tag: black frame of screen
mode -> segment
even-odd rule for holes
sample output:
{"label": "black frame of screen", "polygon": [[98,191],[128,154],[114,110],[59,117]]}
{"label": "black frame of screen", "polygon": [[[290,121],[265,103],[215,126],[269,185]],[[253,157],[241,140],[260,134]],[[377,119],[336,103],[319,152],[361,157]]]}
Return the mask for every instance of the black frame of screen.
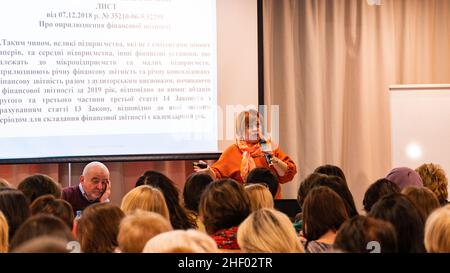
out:
{"label": "black frame of screen", "polygon": [[[31,158],[11,159],[0,159],[0,164],[26,164],[49,163],[76,163],[96,161],[109,162],[121,162],[144,161],[166,161],[189,160],[198,160],[202,159],[207,160],[214,160],[220,157],[221,153],[187,153],[183,154],[165,154],[119,155],[80,156],[62,157]],[[257,36],[258,58],[258,105],[264,105],[264,62],[263,39],[263,0],[257,0]]]}

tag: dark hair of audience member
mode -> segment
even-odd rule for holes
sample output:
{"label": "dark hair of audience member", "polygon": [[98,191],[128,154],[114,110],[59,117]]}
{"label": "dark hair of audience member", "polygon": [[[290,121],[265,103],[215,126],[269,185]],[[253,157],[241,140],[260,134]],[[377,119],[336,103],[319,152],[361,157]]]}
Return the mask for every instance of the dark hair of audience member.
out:
{"label": "dark hair of audience member", "polygon": [[6,188],[0,188],[0,209],[3,213],[8,222],[9,228],[9,239],[13,238],[16,231],[23,222],[30,216],[29,205],[28,201],[24,194],[20,191],[16,189]]}
{"label": "dark hair of audience member", "polygon": [[326,180],[327,176],[328,175],[316,173],[311,173],[311,174],[307,176],[304,180],[301,181],[298,191],[297,196],[297,201],[301,209],[303,206],[303,204],[306,197],[308,193],[318,181]]}
{"label": "dark hair of audience member", "polygon": [[250,214],[250,200],[242,185],[232,179],[220,179],[208,185],[201,197],[199,208],[200,216],[205,226],[207,233],[211,234],[223,229],[226,229],[237,226]]}
{"label": "dark hair of audience member", "polygon": [[424,223],[425,223],[428,217],[432,211],[440,207],[439,201],[435,194],[429,189],[425,187],[420,188],[416,187],[407,187],[402,190],[402,194],[403,194],[415,205],[419,212],[421,216]]}
{"label": "dark hair of audience member", "polygon": [[314,184],[313,183],[313,188],[319,186],[325,186],[333,190],[334,191],[341,197],[345,204],[347,211],[349,217],[352,217],[358,215],[358,214],[354,201],[353,197],[350,191],[346,185],[340,177],[336,176],[332,176],[330,175],[325,178],[318,181]]}
{"label": "dark hair of audience member", "polygon": [[21,181],[19,185],[18,184],[18,189],[22,191],[28,199],[30,204],[37,198],[43,195],[50,194],[57,198],[61,198],[62,191],[60,185],[53,180],[50,176],[43,174],[35,174],[28,177]]}
{"label": "dark hair of audience member", "polygon": [[91,253],[112,253],[118,245],[117,237],[119,232],[119,227],[121,220],[126,216],[119,207],[116,206],[109,203],[97,203],[87,207],[84,211],[77,225],[77,238],[80,243],[82,252]]}
{"label": "dark hair of audience member", "polygon": [[400,253],[418,253],[425,252],[424,243],[424,223],[418,210],[406,196],[398,193],[383,196],[378,202],[374,204],[368,216],[387,221],[391,223],[395,228],[398,241],[398,249]]}
{"label": "dark hair of audience member", "polygon": [[39,236],[39,237],[31,239],[27,241],[15,248],[12,252],[15,253],[70,253],[71,250],[68,244],[67,240],[55,237],[49,236]]}
{"label": "dark hair of audience member", "polygon": [[387,195],[394,193],[400,193],[400,189],[398,185],[385,178],[380,178],[382,179],[379,179],[369,186],[364,195],[363,202],[364,210],[368,213],[376,202],[384,196]]}
{"label": "dark hair of audience member", "polygon": [[330,188],[322,186],[320,186],[310,190],[303,204],[303,221],[304,223],[302,227],[303,235],[308,241],[313,241],[318,239],[329,231],[333,231],[336,232],[344,221],[348,219],[348,213],[344,202],[340,196]]}
{"label": "dark hair of audience member", "polygon": [[360,216],[358,215],[344,222],[341,226],[337,233],[334,244],[334,249],[350,253],[369,253],[373,251],[377,251],[376,244],[373,249],[369,242],[377,242],[379,245],[379,249],[380,253],[395,253],[398,251],[397,246],[397,239],[394,227],[389,222],[365,216]]}
{"label": "dark hair of audience member", "polygon": [[30,206],[31,215],[41,214],[39,213],[49,214],[57,217],[64,221],[71,230],[73,226],[74,215],[72,207],[68,202],[62,199],[57,199],[52,195],[44,195],[37,198]]}
{"label": "dark hair of audience member", "polygon": [[60,238],[66,240],[66,242],[73,241],[74,239],[73,235],[69,227],[59,218],[55,216],[44,214],[39,214],[29,218],[20,226],[12,240],[10,245],[10,249],[14,249],[24,243],[32,239],[45,235]]}
{"label": "dark hair of audience member", "polygon": [[348,187],[347,181],[343,171],[342,170],[342,169],[337,166],[328,164],[317,167],[314,171],[314,173],[318,173],[323,174],[330,176],[335,176],[340,177],[345,185],[346,186]]}
{"label": "dark hair of audience member", "polygon": [[194,219],[188,216],[186,209],[182,206],[180,202],[178,189],[175,186],[173,181],[163,174],[155,171],[146,171],[137,181],[135,185],[137,187],[141,185],[149,185],[154,187],[160,189],[164,196],[169,212],[171,224],[174,229],[185,229],[196,228],[196,224]]}
{"label": "dark hair of audience member", "polygon": [[254,169],[250,171],[246,178],[245,184],[253,184],[257,183],[261,184],[265,184],[269,187],[268,188],[271,193],[274,199],[278,191],[279,185],[277,176],[269,169],[267,168],[254,168]]}
{"label": "dark hair of audience member", "polygon": [[207,186],[212,182],[213,182],[213,178],[209,175],[205,173],[191,173],[186,180],[183,190],[183,199],[185,208],[186,208],[198,214],[198,208],[200,200],[201,195]]}

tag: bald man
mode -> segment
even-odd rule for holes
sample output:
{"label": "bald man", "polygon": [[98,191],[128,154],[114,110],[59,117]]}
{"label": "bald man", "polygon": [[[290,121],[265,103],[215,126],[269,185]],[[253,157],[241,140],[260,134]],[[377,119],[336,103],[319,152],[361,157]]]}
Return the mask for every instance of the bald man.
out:
{"label": "bald man", "polygon": [[74,213],[79,210],[83,210],[89,205],[100,202],[109,202],[109,197],[111,193],[110,173],[107,167],[102,162],[95,161],[86,165],[79,180],[80,184],[70,187],[63,188],[62,198],[70,203],[72,206]]}

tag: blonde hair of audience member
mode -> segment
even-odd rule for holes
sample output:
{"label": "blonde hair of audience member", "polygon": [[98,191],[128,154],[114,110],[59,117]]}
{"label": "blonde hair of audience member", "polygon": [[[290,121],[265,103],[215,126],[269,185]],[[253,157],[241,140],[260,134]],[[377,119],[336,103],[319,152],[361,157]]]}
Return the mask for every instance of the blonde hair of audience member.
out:
{"label": "blonde hair of audience member", "polygon": [[121,221],[125,216],[119,207],[116,206],[109,203],[97,203],[89,206],[85,209],[77,225],[77,238],[81,246],[82,252],[91,253],[113,253],[118,245],[117,241],[117,237],[119,230],[119,226]]}
{"label": "blonde hair of audience member", "polygon": [[250,201],[250,205],[252,213],[253,212],[259,209],[264,208],[274,208],[274,201],[272,195],[267,187],[261,184],[251,184],[246,186],[245,185],[245,190],[248,194]]}
{"label": "blonde hair of audience member", "polygon": [[0,210],[0,253],[6,253],[8,252],[9,242],[8,238],[9,228],[8,223],[3,213]]}
{"label": "blonde hair of audience member", "polygon": [[433,191],[437,197],[439,201],[441,206],[447,204],[448,192],[448,181],[444,170],[437,164],[430,163],[428,164],[424,164],[419,167],[415,170],[421,177],[423,182],[423,185]]}
{"label": "blonde hair of audience member", "polygon": [[252,213],[243,221],[239,227],[237,235],[238,244],[241,248],[242,252],[253,253],[259,253],[263,252],[271,253],[275,252],[282,253],[303,253],[304,249],[289,218],[284,214],[273,209],[263,208]]}
{"label": "blonde hair of audience member", "polygon": [[161,214],[166,219],[170,220],[169,212],[164,196],[160,190],[156,188],[147,185],[143,185],[135,188],[130,191],[122,198],[121,209],[125,214],[129,214],[138,209],[154,212]]}
{"label": "blonde hair of audience member", "polygon": [[128,215],[121,221],[118,236],[118,244],[120,252],[133,253],[141,253],[147,241],[159,234],[164,232],[171,231],[172,227],[168,219],[157,213],[138,209]]}
{"label": "blonde hair of audience member", "polygon": [[407,187],[402,190],[402,194],[403,194],[415,205],[419,212],[424,223],[425,223],[428,217],[432,211],[440,207],[439,201],[434,193],[429,189],[425,187],[420,188],[414,187]]}
{"label": "blonde hair of audience member", "polygon": [[428,218],[425,225],[425,232],[424,241],[427,252],[432,253],[450,253],[450,205],[447,205],[434,211]]}
{"label": "blonde hair of audience member", "polygon": [[146,253],[215,253],[219,252],[219,251],[215,242],[211,237],[204,233],[193,229],[187,230],[176,230],[162,233],[154,237],[147,242],[144,248],[143,252]]}
{"label": "blonde hair of audience member", "polygon": [[[70,253],[71,251],[67,241],[61,238],[49,236],[40,236],[29,240],[25,242],[13,250],[12,253]],[[72,249],[76,253],[77,249]]]}

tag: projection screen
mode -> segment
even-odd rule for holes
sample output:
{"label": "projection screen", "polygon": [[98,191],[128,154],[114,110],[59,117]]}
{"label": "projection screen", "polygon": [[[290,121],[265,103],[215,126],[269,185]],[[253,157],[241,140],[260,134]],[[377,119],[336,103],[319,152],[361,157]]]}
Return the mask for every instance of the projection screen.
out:
{"label": "projection screen", "polygon": [[258,106],[258,51],[257,0],[117,0],[103,1],[81,0],[16,0],[3,3],[0,12],[0,150],[0,162],[28,162],[102,156],[137,156],[219,153],[232,141],[232,133],[228,132],[232,121],[228,112],[250,105]]}

